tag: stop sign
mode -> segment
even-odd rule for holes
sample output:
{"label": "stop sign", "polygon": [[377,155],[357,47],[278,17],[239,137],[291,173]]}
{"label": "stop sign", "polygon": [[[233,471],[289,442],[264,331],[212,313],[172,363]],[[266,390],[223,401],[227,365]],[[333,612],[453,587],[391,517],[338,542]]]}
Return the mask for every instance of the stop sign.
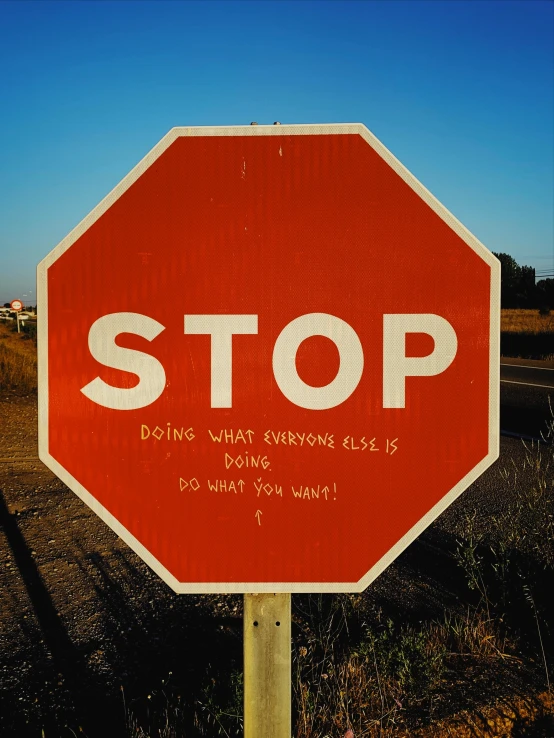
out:
{"label": "stop sign", "polygon": [[177,592],[361,591],[498,456],[499,268],[497,260],[361,125],[173,128],[135,168],[39,265],[40,458]]}

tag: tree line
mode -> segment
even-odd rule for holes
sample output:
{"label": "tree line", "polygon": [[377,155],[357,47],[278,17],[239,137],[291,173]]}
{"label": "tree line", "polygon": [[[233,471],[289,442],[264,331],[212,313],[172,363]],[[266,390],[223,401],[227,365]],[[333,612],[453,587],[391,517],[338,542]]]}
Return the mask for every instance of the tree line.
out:
{"label": "tree line", "polygon": [[494,253],[501,263],[501,308],[538,309],[545,313],[554,308],[554,279],[550,278],[535,281],[535,269],[531,267],[518,265],[513,257],[505,253]]}

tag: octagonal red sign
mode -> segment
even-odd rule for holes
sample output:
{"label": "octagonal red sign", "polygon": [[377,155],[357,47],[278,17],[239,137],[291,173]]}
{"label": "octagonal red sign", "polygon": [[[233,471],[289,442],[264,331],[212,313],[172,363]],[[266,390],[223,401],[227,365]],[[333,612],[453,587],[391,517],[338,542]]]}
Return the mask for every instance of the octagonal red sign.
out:
{"label": "octagonal red sign", "polygon": [[97,207],[39,265],[40,458],[177,592],[358,591],[366,587],[498,455],[499,269],[497,260],[361,124],[173,129]]}

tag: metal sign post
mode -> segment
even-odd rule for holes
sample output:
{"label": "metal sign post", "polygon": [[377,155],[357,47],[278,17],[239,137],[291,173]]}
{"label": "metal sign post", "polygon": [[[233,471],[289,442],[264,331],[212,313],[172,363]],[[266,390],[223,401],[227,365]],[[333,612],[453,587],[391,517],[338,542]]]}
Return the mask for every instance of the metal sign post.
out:
{"label": "metal sign post", "polygon": [[291,593],[273,594],[244,594],[244,738],[290,738],[291,734]]}

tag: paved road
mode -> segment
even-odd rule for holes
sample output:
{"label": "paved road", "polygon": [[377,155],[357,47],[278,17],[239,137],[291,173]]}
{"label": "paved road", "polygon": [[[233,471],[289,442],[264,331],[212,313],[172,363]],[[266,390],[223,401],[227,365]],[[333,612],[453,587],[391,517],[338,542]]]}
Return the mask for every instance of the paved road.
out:
{"label": "paved road", "polygon": [[504,434],[514,433],[539,439],[541,433],[545,428],[545,422],[552,417],[549,402],[549,397],[554,411],[554,362],[527,361],[519,359],[501,359],[501,366],[500,405],[501,403],[500,425]]}

